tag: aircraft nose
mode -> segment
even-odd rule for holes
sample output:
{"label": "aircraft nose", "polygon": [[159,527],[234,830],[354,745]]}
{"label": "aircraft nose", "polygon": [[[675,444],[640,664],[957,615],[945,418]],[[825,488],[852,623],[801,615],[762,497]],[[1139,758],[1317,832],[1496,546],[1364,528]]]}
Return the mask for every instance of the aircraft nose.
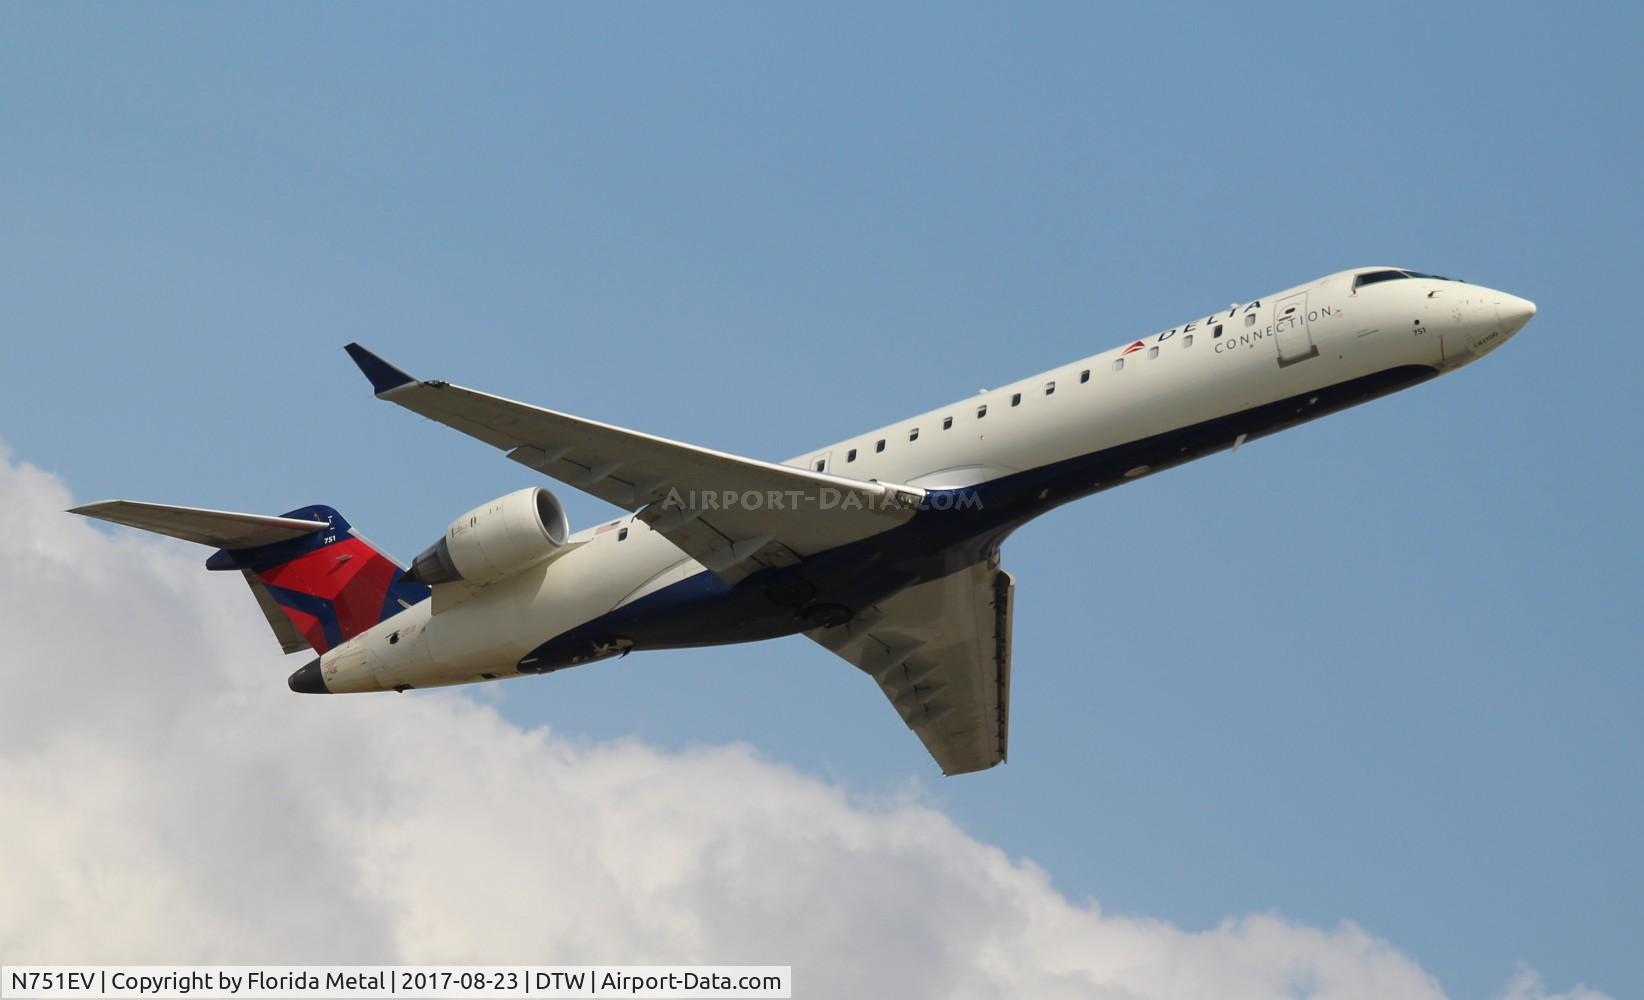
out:
{"label": "aircraft nose", "polygon": [[1536,305],[1530,300],[1503,293],[1497,304],[1497,311],[1499,319],[1504,326],[1506,334],[1510,336],[1522,328],[1537,313]]}
{"label": "aircraft nose", "polygon": [[1474,359],[1484,356],[1514,336],[1536,313],[1536,305],[1529,300],[1504,292],[1480,286],[1471,286],[1454,313],[1455,320],[1461,325],[1467,352]]}

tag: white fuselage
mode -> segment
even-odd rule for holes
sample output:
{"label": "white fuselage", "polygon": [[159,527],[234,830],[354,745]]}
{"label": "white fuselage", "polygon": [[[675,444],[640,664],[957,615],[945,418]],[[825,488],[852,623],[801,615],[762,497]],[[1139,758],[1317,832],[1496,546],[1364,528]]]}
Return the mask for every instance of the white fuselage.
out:
{"label": "white fuselage", "polygon": [[[1291,399],[1303,420],[1314,393],[1401,369],[1440,374],[1471,362],[1505,341],[1527,321],[1535,308],[1523,299],[1484,287],[1429,277],[1405,277],[1354,287],[1365,275],[1395,270],[1362,268],[1333,275],[1219,312],[795,457],[785,464],[856,479],[902,483],[934,490],[983,486],[1185,429],[1217,426],[1218,420]],[[631,515],[571,536],[579,545],[562,557],[475,592],[460,602],[423,601],[327,653],[322,661],[327,687],[336,692],[420,687],[513,676],[529,669],[520,662],[550,639],[709,571]],[[1125,468],[1125,478],[1137,478],[1169,462]],[[1042,497],[1047,508],[1072,496]],[[1238,444],[1232,435],[1218,447]]]}

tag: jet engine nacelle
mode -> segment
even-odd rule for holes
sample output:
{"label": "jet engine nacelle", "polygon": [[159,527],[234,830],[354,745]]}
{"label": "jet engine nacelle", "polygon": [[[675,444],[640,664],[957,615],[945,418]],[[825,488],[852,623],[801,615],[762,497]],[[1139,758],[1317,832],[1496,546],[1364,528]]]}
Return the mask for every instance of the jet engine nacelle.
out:
{"label": "jet engine nacelle", "polygon": [[444,536],[416,557],[406,578],[432,585],[461,581],[477,587],[496,582],[564,553],[570,528],[563,507],[551,492],[541,487],[532,487],[514,492],[470,511],[450,524]]}

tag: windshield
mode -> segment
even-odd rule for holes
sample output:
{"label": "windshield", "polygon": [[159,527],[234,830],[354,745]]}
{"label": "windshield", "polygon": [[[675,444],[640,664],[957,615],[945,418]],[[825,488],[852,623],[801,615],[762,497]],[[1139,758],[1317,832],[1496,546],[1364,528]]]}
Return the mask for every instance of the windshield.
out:
{"label": "windshield", "polygon": [[1383,282],[1411,278],[1420,278],[1447,281],[1460,281],[1445,276],[1405,270],[1388,269],[1364,272],[1355,276],[1354,283],[1354,289]]}

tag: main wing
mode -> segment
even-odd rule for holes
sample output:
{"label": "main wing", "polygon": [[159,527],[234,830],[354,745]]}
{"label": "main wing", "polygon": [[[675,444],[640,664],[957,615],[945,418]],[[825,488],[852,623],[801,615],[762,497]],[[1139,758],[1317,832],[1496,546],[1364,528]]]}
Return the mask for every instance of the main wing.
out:
{"label": "main wing", "polygon": [[1014,577],[988,563],[979,563],[946,577],[912,587],[866,610],[849,624],[809,631],[806,635],[871,675],[906,724],[916,733],[947,776],[986,769],[1004,761],[1007,755],[1012,616]]}
{"label": "main wing", "polygon": [[370,381],[377,396],[503,450],[510,459],[632,512],[729,583],[760,569],[792,565],[804,557],[883,532],[911,519],[924,495],[915,487],[856,480],[727,454],[565,414],[438,381],[419,381],[355,343],[345,348]]}

